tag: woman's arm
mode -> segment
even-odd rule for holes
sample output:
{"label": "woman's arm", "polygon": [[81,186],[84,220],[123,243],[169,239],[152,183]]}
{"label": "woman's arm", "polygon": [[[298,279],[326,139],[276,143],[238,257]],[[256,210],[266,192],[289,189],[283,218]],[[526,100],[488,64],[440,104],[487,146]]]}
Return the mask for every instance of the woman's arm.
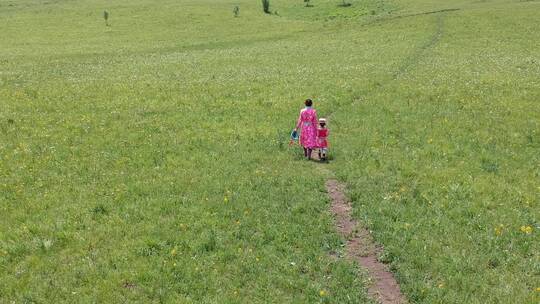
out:
{"label": "woman's arm", "polygon": [[301,117],[302,111],[301,111],[299,116],[297,122],[296,126],[294,130],[297,131],[301,124]]}

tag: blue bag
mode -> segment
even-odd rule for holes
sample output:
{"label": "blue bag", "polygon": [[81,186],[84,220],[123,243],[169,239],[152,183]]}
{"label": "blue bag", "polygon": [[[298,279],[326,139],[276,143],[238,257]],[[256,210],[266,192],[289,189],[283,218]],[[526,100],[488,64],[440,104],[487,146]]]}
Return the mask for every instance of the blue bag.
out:
{"label": "blue bag", "polygon": [[294,129],[291,133],[291,140],[295,140],[294,141],[298,140],[299,136],[297,131],[295,130]]}

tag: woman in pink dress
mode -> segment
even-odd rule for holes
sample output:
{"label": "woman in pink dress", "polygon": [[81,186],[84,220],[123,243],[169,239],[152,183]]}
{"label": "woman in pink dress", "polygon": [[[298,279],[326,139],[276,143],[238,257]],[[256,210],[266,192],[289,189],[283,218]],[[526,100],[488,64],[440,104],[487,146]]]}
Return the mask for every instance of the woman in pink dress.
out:
{"label": "woman in pink dress", "polygon": [[317,122],[318,122],[316,110],[311,107],[313,103],[311,99],[307,99],[305,102],[305,108],[300,111],[300,113],[295,130],[301,129],[300,138],[300,143],[304,150],[304,156],[311,160],[311,154],[313,149],[317,147]]}

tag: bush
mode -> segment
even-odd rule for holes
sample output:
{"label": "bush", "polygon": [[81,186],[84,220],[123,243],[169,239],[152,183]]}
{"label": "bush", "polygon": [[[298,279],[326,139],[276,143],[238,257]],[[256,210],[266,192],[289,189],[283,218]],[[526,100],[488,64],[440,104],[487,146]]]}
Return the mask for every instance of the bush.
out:
{"label": "bush", "polygon": [[107,27],[108,26],[109,26],[108,20],[109,18],[109,12],[105,10],[103,13],[103,17],[105,21]]}
{"label": "bush", "polygon": [[270,0],[262,0],[263,9],[264,13],[268,14],[272,13],[270,11]]}

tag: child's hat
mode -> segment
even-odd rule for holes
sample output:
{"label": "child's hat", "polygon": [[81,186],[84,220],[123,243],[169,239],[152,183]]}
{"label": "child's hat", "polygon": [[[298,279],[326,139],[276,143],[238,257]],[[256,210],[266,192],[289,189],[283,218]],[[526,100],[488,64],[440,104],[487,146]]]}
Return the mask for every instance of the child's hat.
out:
{"label": "child's hat", "polygon": [[320,118],[319,121],[319,123],[326,123],[326,119],[324,118]]}

